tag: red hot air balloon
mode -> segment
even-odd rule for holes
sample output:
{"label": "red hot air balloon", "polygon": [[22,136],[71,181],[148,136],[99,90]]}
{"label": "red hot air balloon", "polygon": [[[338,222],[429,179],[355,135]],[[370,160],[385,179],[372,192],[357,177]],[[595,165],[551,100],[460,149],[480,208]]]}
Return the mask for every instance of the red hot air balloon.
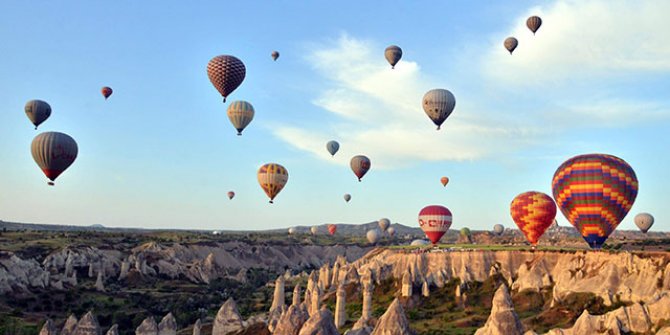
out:
{"label": "red hot air balloon", "polygon": [[442,177],[441,177],[440,181],[444,188],[448,184],[449,180],[449,178],[445,176],[444,176]]}
{"label": "red hot air balloon", "polygon": [[246,68],[242,61],[234,56],[226,55],[220,55],[211,59],[207,66],[208,77],[213,85],[219,92],[223,98],[223,102],[226,102],[226,97],[234,91],[243,81],[246,75]]}
{"label": "red hot air balloon", "polygon": [[513,200],[511,204],[511,216],[521,231],[532,246],[536,245],[539,239],[554,221],[557,212],[556,205],[551,197],[541,192],[530,191],[518,195]]}
{"label": "red hot air balloon", "polygon": [[438,205],[432,205],[423,208],[419,213],[418,220],[421,228],[434,245],[435,245],[448,230],[452,223],[452,213],[446,207]]}
{"label": "red hot air balloon", "polygon": [[102,96],[103,95],[105,99],[105,100],[109,98],[112,94],[113,92],[112,88],[106,86],[101,89]]}
{"label": "red hot air balloon", "polygon": [[599,249],[628,213],[636,198],[638,191],[638,181],[634,171],[630,165],[620,158],[611,155],[601,154],[588,154],[574,157],[563,163],[555,172],[552,182],[553,194],[558,206],[566,218],[580,233],[591,248]]}
{"label": "red hot air balloon", "polygon": [[358,181],[360,182],[362,177],[367,173],[371,166],[371,162],[369,158],[363,155],[357,155],[352,158],[350,162],[350,166],[355,175],[358,177]]}
{"label": "red hot air balloon", "polygon": [[235,192],[231,191],[227,192],[227,195],[229,199],[233,199],[235,195]]}
{"label": "red hot air balloon", "polygon": [[330,235],[334,235],[335,234],[337,230],[337,226],[334,224],[329,224],[328,227],[327,227],[330,234]]}

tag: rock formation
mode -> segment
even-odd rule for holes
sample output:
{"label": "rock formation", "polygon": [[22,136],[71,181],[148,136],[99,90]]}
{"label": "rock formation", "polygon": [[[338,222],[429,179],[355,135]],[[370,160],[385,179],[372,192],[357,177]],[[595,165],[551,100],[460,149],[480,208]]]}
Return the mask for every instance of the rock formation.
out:
{"label": "rock formation", "polygon": [[401,295],[403,297],[411,297],[412,295],[412,285],[413,287],[411,276],[409,271],[407,271],[403,274],[402,278]]}
{"label": "rock formation", "polygon": [[158,335],[176,335],[177,331],[177,323],[172,313],[168,313],[161,321],[158,325]]}
{"label": "rock formation", "polygon": [[103,276],[102,272],[98,272],[97,280],[96,281],[95,286],[96,290],[100,292],[104,292],[105,290]]}
{"label": "rock formation", "polygon": [[346,304],[346,291],[343,285],[341,285],[337,288],[336,295],[335,321],[336,328],[339,329],[345,324],[347,320],[347,316],[345,308]]}
{"label": "rock formation", "polygon": [[72,335],[101,335],[101,330],[97,320],[90,310],[79,320]]}
{"label": "rock formation", "polygon": [[375,328],[370,325],[370,320],[368,319],[364,319],[361,317],[353,326],[351,329],[346,332],[345,331],[345,335],[370,335],[374,329]]}
{"label": "rock formation", "polygon": [[66,321],[61,331],[61,335],[69,335],[73,334],[78,322],[77,318],[73,315],[70,315]]}
{"label": "rock formation", "polygon": [[317,284],[311,294],[311,303],[309,309],[308,309],[310,316],[317,314],[320,308],[321,304],[322,293],[321,289]]}
{"label": "rock formation", "polygon": [[424,280],[422,286],[422,296],[425,297],[429,297],[430,295],[430,291],[428,283],[426,280]]}
{"label": "rock formation", "polygon": [[409,327],[409,322],[406,316],[403,308],[398,299],[396,298],[391,304],[386,311],[380,318],[371,334],[372,335],[412,335],[416,333]]}
{"label": "rock formation", "polygon": [[363,295],[362,312],[361,319],[365,321],[365,320],[369,320],[372,316],[372,297],[374,289],[374,283],[366,283],[363,287]]}
{"label": "rock formation", "polygon": [[283,309],[285,304],[285,278],[281,275],[276,279],[272,304],[270,310],[270,312]]}
{"label": "rock formation", "polygon": [[298,335],[339,335],[338,331],[334,324],[333,314],[325,307],[319,310],[315,313],[304,323],[303,327],[299,331]]}
{"label": "rock formation", "polygon": [[333,266],[332,272],[331,275],[331,281],[330,286],[335,287],[337,287],[339,284],[340,269],[340,265],[339,262],[335,262],[335,263]]}
{"label": "rock formation", "polygon": [[304,323],[308,320],[309,316],[306,309],[301,303],[300,305],[292,305],[281,315],[273,332],[274,335],[298,335],[298,334]]}
{"label": "rock formation", "polygon": [[158,335],[158,326],[155,321],[153,317],[148,317],[136,328],[135,333],[137,335]]}
{"label": "rock formation", "polygon": [[230,298],[222,305],[218,312],[214,321],[213,326],[212,335],[225,335],[239,330],[243,328],[243,320],[239,313],[237,306],[234,300]]}
{"label": "rock formation", "polygon": [[120,273],[118,279],[120,281],[126,278],[130,269],[130,262],[126,260],[125,260],[121,262],[120,271]]}
{"label": "rock formation", "polygon": [[296,284],[293,291],[292,300],[292,305],[295,306],[299,305],[300,304],[301,292],[300,284],[298,283],[296,283]]}
{"label": "rock formation", "polygon": [[115,324],[106,332],[106,335],[119,335],[118,326],[119,325]]}
{"label": "rock formation", "polygon": [[40,331],[38,335],[57,335],[57,329],[51,319],[47,319]]}
{"label": "rock formation", "polygon": [[480,328],[476,331],[475,335],[497,335],[501,334],[512,335],[520,335],[524,334],[524,329],[515,311],[508,289],[506,285],[502,285],[497,289],[493,299],[491,313],[484,327]]}
{"label": "rock formation", "polygon": [[201,330],[202,326],[201,321],[200,319],[196,320],[196,321],[193,326],[193,330],[192,335],[201,335]]}
{"label": "rock formation", "polygon": [[0,251],[0,294],[10,293],[14,291],[28,291],[32,288],[45,288],[49,286],[49,281],[50,277],[48,272],[42,269],[37,261],[33,260],[23,260],[12,252]]}

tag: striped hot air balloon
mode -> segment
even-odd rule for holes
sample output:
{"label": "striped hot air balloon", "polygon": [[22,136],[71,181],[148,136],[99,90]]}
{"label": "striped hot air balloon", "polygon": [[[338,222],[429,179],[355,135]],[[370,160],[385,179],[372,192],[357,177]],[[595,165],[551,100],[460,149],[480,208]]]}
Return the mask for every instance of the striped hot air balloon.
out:
{"label": "striped hot air balloon", "polygon": [[357,177],[360,183],[362,177],[367,173],[371,166],[371,162],[369,158],[363,155],[358,155],[351,158],[350,165],[352,170]]}
{"label": "striped hot air balloon", "polygon": [[399,47],[395,45],[391,45],[385,49],[385,57],[388,62],[392,67],[393,70],[395,66],[398,63],[402,56],[402,49]]}
{"label": "striped hot air balloon", "polygon": [[257,174],[258,182],[263,190],[270,199],[269,203],[273,203],[273,200],[284,187],[288,180],[288,171],[281,165],[274,163],[269,163],[260,167]]}
{"label": "striped hot air balloon", "polygon": [[529,29],[535,34],[538,30],[542,24],[542,19],[538,16],[532,16],[527,19],[526,24]]}
{"label": "striped hot air balloon", "polygon": [[628,213],[636,198],[638,191],[638,181],[634,171],[627,162],[615,156],[603,154],[588,154],[574,157],[563,163],[554,174],[552,182],[553,194],[558,206],[566,218],[580,233],[591,248],[599,249]]}
{"label": "striped hot air balloon", "polygon": [[47,102],[40,100],[30,100],[25,104],[24,110],[26,114],[29,119],[34,125],[36,130],[41,123],[50,117],[52,111],[50,106]]}
{"label": "striped hot air balloon", "polygon": [[456,103],[454,95],[449,91],[445,89],[434,89],[429,91],[423,96],[422,105],[424,111],[437,127],[437,130],[440,130],[442,124],[450,115],[453,111]]}
{"label": "striped hot air balloon", "polygon": [[504,42],[504,46],[510,54],[511,55],[518,45],[518,41],[516,38],[512,37],[508,37]]}
{"label": "striped hot air balloon", "polygon": [[246,75],[246,68],[242,61],[234,56],[226,55],[221,55],[215,57],[210,60],[207,66],[207,70],[208,76],[212,84],[216,88],[223,98],[223,102],[226,102],[226,97],[239,87]]}
{"label": "striped hot air balloon", "polygon": [[556,205],[551,197],[541,192],[530,191],[518,195],[512,201],[510,210],[512,218],[531,245],[535,246],[539,239],[554,221],[557,212]]}
{"label": "striped hot air balloon", "polygon": [[446,207],[438,205],[432,205],[423,208],[419,213],[418,220],[421,228],[433,244],[437,244],[441,238],[449,229],[452,223],[452,213]]}
{"label": "striped hot air balloon", "polygon": [[241,137],[242,132],[253,119],[255,112],[254,108],[249,102],[243,101],[234,101],[228,106],[227,111],[227,115],[230,121],[233,125],[237,131],[237,135]]}
{"label": "striped hot air balloon", "polygon": [[36,136],[32,142],[31,147],[31,152],[35,161],[50,181],[48,184],[53,186],[56,178],[60,175],[74,162],[77,157],[78,152],[78,148],[77,144],[73,138],[66,134],[57,132],[45,132]]}
{"label": "striped hot air balloon", "polygon": [[337,230],[337,226],[334,224],[330,224],[327,226],[328,232],[329,230],[330,235],[334,235],[335,234]]}

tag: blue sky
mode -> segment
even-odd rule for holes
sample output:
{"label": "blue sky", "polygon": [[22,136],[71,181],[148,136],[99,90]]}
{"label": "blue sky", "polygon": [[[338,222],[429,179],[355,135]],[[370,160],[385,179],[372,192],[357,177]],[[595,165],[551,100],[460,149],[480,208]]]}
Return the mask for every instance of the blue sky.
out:
{"label": "blue sky", "polygon": [[[192,3],[169,1],[66,2],[31,1],[3,3],[0,7],[0,32],[3,44],[0,54],[0,163],[0,219],[8,221],[159,228],[260,229],[333,222],[358,223],[389,217],[392,221],[415,226],[417,213],[424,205],[443,204],[454,212],[453,228],[489,229],[498,222],[512,227],[508,206],[515,195],[531,189],[550,193],[551,176],[563,161],[577,154],[600,152],[616,155],[631,163],[641,184],[635,207],[619,228],[633,229],[632,215],[646,210],[656,216],[655,230],[669,230],[667,206],[670,100],[670,22],[663,16],[670,8],[666,1],[565,1],[520,1],[493,4],[488,1],[363,2],[359,1],[200,1]],[[26,100],[43,99],[50,103],[54,112],[39,130],[68,132],[79,144],[79,158],[51,189],[32,158],[28,147],[36,133],[22,110]],[[234,54],[247,65],[247,78],[228,100],[248,100],[256,109],[255,119],[240,138],[228,121],[221,99],[208,80],[205,69],[210,58],[220,54]],[[432,87],[450,89],[456,97],[456,109],[438,133],[421,108],[421,96]],[[272,206],[256,182],[256,170],[265,162],[277,162],[289,169],[289,181]],[[350,157],[364,153],[372,159],[371,170],[359,184],[348,166]],[[392,43],[403,47],[403,58],[393,71],[383,58],[383,49]],[[525,28],[525,17],[537,14],[545,21],[535,37]],[[502,47],[503,39],[515,35],[521,43],[512,57]],[[330,138],[340,141],[341,151],[332,159],[324,148]],[[115,90],[107,102],[98,90],[107,84]],[[445,190],[438,181],[444,174],[452,180]],[[276,63],[269,56],[274,49],[282,54]],[[230,189],[238,194],[231,202],[225,195]],[[341,200],[344,193],[353,194],[350,204]],[[559,223],[568,224],[559,213]]]}

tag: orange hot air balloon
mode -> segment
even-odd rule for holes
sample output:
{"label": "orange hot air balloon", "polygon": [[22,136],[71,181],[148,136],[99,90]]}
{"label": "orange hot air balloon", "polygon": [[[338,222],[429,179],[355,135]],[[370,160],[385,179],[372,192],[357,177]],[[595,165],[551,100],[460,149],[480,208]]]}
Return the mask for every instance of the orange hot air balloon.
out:
{"label": "orange hot air balloon", "polygon": [[514,221],[530,243],[535,246],[539,239],[554,221],[557,211],[556,205],[551,197],[541,192],[530,191],[517,195],[511,203],[511,215]]}
{"label": "orange hot air balloon", "polygon": [[449,180],[449,178],[445,176],[442,176],[440,180],[444,188],[448,184]]}
{"label": "orange hot air balloon", "polygon": [[288,171],[281,165],[274,163],[269,163],[260,167],[257,174],[257,178],[260,185],[263,190],[270,199],[269,203],[273,203],[274,199],[284,187],[288,180]]}
{"label": "orange hot air balloon", "polygon": [[330,235],[334,235],[335,234],[337,230],[337,226],[334,224],[329,224],[328,227],[327,227],[330,234]]}
{"label": "orange hot air balloon", "polygon": [[106,86],[101,89],[101,92],[105,99],[107,99],[111,96],[113,92],[112,88]]}

